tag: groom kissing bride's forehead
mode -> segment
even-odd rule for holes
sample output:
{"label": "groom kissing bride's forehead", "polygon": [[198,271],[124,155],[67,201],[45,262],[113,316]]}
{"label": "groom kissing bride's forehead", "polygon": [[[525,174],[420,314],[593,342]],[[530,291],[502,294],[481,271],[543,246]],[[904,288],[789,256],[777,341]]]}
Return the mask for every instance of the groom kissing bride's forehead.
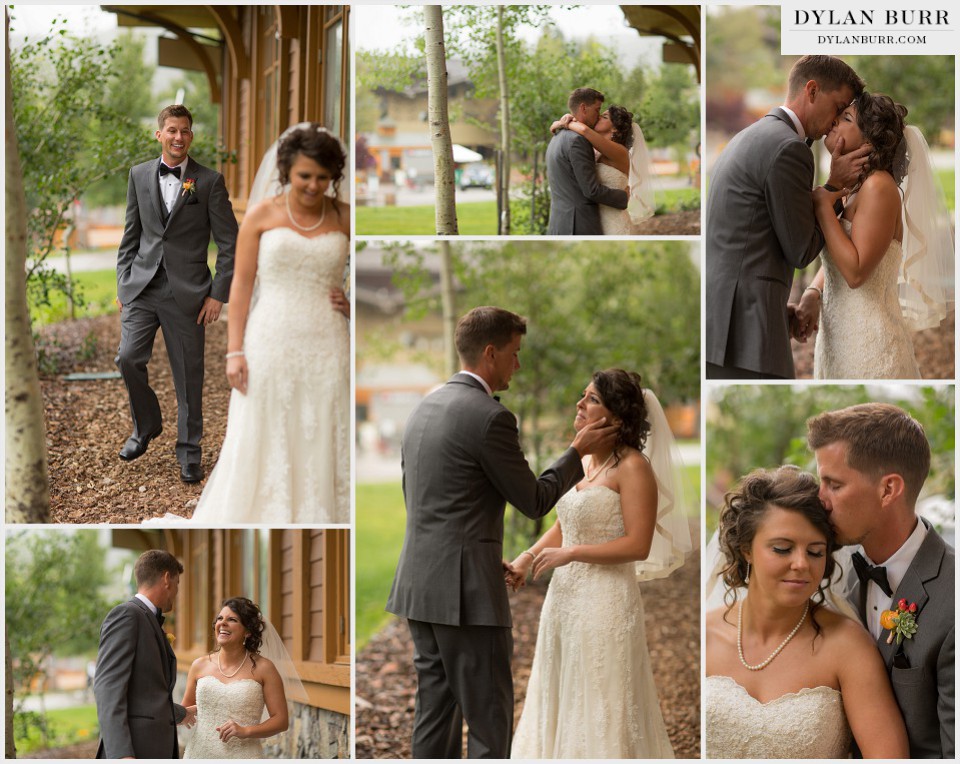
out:
{"label": "groom kissing bride's forehead", "polygon": [[[916,515],[916,502],[930,469],[931,449],[921,425],[906,412],[888,403],[869,403],[820,414],[808,420],[808,446],[814,451],[821,483],[820,496],[841,544],[860,545],[853,558],[857,581],[847,596],[874,639],[885,663],[907,730],[912,758],[951,758],[954,754],[954,684],[955,554],[928,521]],[[901,604],[914,615],[917,630],[909,638],[894,640],[883,612],[902,611]]]}

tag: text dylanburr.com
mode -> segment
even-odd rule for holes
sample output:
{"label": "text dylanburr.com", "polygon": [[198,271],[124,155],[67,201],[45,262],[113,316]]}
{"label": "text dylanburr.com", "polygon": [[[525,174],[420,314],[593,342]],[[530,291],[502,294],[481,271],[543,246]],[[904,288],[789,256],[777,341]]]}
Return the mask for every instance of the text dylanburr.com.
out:
{"label": "text dylanburr.com", "polygon": [[955,55],[960,47],[960,39],[955,22],[957,12],[947,7],[904,8],[903,0],[892,2],[872,2],[870,7],[813,9],[795,2],[784,2],[781,8],[781,54],[787,55],[819,54],[850,55]]}

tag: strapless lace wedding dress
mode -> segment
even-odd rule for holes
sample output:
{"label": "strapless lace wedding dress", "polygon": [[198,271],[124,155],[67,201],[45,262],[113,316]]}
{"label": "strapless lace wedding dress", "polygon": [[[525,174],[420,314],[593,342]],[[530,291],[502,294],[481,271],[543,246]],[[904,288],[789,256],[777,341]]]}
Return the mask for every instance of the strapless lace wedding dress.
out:
{"label": "strapless lace wedding dress", "polygon": [[[633,224],[627,211],[604,205],[599,205],[602,235],[631,235],[633,231]],[[611,188],[627,190],[629,177],[617,169],[600,161],[596,165],[598,179],[601,184]]]}
{"label": "strapless lace wedding dress", "polygon": [[[825,279],[819,332],[816,338],[814,365],[814,377],[818,379],[920,379],[920,374],[909,329],[903,318],[898,296],[898,279],[902,256],[901,243],[893,240],[876,269],[859,289],[850,289],[825,248],[822,257]],[[851,223],[841,218],[845,234],[850,235]]]}
{"label": "strapless lace wedding dress", "polygon": [[707,676],[704,688],[704,697],[706,716],[706,758],[745,759],[790,759],[849,758],[852,738],[839,690],[824,686],[803,689],[796,693],[789,693],[767,703],[760,703],[732,678],[724,676]]}
{"label": "strapless lace wedding dress", "polygon": [[[532,669],[523,710],[513,741],[512,759],[567,758],[673,758],[673,752],[661,714],[646,641],[643,607],[634,564],[596,565],[576,562],[555,569],[542,610]],[[563,530],[563,545],[604,543],[624,535],[620,496],[604,485],[566,493],[556,507]]]}
{"label": "strapless lace wedding dress", "polygon": [[218,459],[193,516],[193,521],[211,525],[225,523],[349,523],[349,497],[350,345],[347,319],[330,305],[328,291],[341,285],[349,246],[348,238],[339,231],[308,238],[287,227],[267,230],[261,237],[258,261],[258,295],[249,316],[243,345],[250,374],[247,395],[232,392],[225,439]]}
{"label": "strapless lace wedding dress", "polygon": [[260,723],[264,708],[263,686],[252,678],[225,683],[220,682],[216,677],[206,676],[198,679],[196,692],[197,710],[197,720],[191,739],[185,744],[184,759],[255,759],[263,757],[260,739],[243,739],[233,738],[225,743],[221,741],[216,727],[230,720],[244,726]]}

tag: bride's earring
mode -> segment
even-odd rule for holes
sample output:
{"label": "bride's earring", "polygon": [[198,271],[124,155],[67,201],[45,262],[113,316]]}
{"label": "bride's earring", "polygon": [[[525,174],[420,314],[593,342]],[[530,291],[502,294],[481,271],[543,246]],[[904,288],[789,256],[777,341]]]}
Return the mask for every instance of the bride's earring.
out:
{"label": "bride's earring", "polygon": [[746,575],[744,581],[744,585],[747,586],[749,585],[749,582],[751,566],[750,562],[748,560]]}

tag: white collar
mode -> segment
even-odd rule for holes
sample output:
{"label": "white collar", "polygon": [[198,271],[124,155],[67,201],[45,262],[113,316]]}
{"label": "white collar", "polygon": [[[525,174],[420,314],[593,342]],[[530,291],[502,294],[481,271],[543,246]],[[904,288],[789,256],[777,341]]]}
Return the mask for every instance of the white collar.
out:
{"label": "white collar", "polygon": [[137,591],[135,597],[143,602],[151,609],[155,616],[160,613],[160,608],[153,603],[150,599],[143,594]]}
{"label": "white collar", "polygon": [[899,549],[885,561],[878,563],[871,561],[864,550],[864,557],[874,565],[881,565],[885,568],[889,585],[892,591],[896,591],[922,544],[927,533],[927,529],[921,519],[917,518],[916,527]]}
{"label": "white collar", "polygon": [[461,370],[460,373],[468,375],[479,381],[482,385],[488,395],[492,395],[492,390],[488,383],[481,377],[475,373],[470,371],[465,370]]}
{"label": "white collar", "polygon": [[802,124],[796,114],[788,107],[783,104],[780,108],[789,116],[795,127],[800,138],[806,139],[806,134]]}

